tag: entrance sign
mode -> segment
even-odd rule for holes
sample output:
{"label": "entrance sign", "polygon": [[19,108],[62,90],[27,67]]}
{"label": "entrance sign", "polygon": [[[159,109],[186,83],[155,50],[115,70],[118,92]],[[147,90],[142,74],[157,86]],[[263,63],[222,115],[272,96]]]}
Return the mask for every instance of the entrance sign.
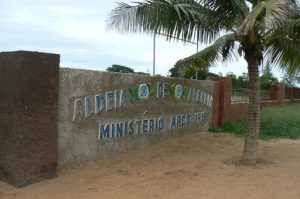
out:
{"label": "entrance sign", "polygon": [[212,112],[214,83],[211,81],[202,81],[172,78],[168,78],[159,76],[154,77],[131,74],[113,73],[73,69],[67,69],[65,68],[60,70],[59,121],[59,166],[63,167],[81,163],[88,161],[105,157],[121,152],[127,149],[144,148],[151,144],[155,144],[165,139],[194,132],[207,131]]}

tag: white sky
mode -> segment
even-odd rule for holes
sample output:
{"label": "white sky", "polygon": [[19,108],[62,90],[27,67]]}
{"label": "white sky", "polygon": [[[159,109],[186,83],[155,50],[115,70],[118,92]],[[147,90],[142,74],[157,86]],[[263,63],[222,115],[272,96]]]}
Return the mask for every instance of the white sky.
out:
{"label": "white sky", "polygon": [[[61,54],[61,67],[67,67],[82,68],[98,70],[104,70],[113,64],[118,64],[127,66],[132,68],[136,71],[148,72],[152,73],[153,45],[153,38],[149,35],[133,34],[135,35],[123,34],[106,30],[105,25],[105,20],[109,11],[116,7],[116,2],[107,0],[35,0],[0,0],[0,45],[1,51],[29,50]],[[164,37],[157,38],[156,59],[156,74],[167,75],[170,68],[179,60],[196,52],[196,46],[191,44],[173,43],[166,42]],[[228,63],[226,67],[221,62],[218,66],[211,69],[212,72],[225,74],[228,72],[233,72],[238,75],[247,71],[246,62],[242,59],[232,63]],[[123,0],[123,2],[133,2],[130,0]],[[276,76],[280,77],[279,73],[275,72]],[[200,51],[204,46],[200,46]]]}

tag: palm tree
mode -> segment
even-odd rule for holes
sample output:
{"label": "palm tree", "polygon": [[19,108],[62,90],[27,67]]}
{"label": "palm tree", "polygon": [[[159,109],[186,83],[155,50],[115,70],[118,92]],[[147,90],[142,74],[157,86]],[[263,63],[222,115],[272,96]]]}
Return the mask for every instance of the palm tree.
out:
{"label": "palm tree", "polygon": [[167,40],[174,38],[181,39],[187,41],[197,41],[210,45],[198,53],[179,61],[179,64],[187,69],[191,67],[205,68],[213,65],[220,61],[225,62],[231,60],[239,55],[244,57],[248,65],[248,70],[250,85],[249,107],[248,114],[248,131],[244,147],[241,163],[246,164],[255,164],[259,134],[260,120],[260,96],[259,65],[265,60],[270,62],[274,66],[284,68],[291,74],[296,73],[300,68],[300,22],[298,4],[296,0],[147,0],[131,5],[123,3],[119,3],[117,7],[111,11],[108,17],[107,22],[108,27],[119,31],[132,32],[139,32],[148,34],[161,33],[167,36]]}

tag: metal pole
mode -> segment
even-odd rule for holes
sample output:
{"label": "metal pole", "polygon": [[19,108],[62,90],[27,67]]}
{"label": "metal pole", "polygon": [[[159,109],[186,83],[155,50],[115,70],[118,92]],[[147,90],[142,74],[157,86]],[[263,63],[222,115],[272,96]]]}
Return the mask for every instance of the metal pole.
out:
{"label": "metal pole", "polygon": [[[198,39],[199,41],[199,36],[197,33],[197,42],[196,53],[198,53],[199,44]],[[196,69],[196,80],[198,80],[198,69]]]}
{"label": "metal pole", "polygon": [[155,61],[156,57],[155,59],[156,51],[156,32],[154,32],[153,41],[153,76],[155,76],[155,63],[156,59]]}

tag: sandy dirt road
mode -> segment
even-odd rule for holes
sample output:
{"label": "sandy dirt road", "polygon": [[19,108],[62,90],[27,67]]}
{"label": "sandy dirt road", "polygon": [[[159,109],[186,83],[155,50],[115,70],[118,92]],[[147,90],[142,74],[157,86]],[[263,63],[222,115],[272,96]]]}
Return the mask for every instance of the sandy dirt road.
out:
{"label": "sandy dirt road", "polygon": [[227,134],[198,133],[166,141],[143,150],[128,151],[110,158],[93,162],[74,168],[66,169],[59,171],[59,178],[49,180],[18,189],[4,183],[0,182],[0,199],[136,199],[146,198],[153,199],[196,199],[225,198],[232,199],[236,198],[295,199],[300,199],[300,140],[283,140],[259,141],[259,163],[254,166],[242,166],[237,163],[242,151],[243,139]]}

